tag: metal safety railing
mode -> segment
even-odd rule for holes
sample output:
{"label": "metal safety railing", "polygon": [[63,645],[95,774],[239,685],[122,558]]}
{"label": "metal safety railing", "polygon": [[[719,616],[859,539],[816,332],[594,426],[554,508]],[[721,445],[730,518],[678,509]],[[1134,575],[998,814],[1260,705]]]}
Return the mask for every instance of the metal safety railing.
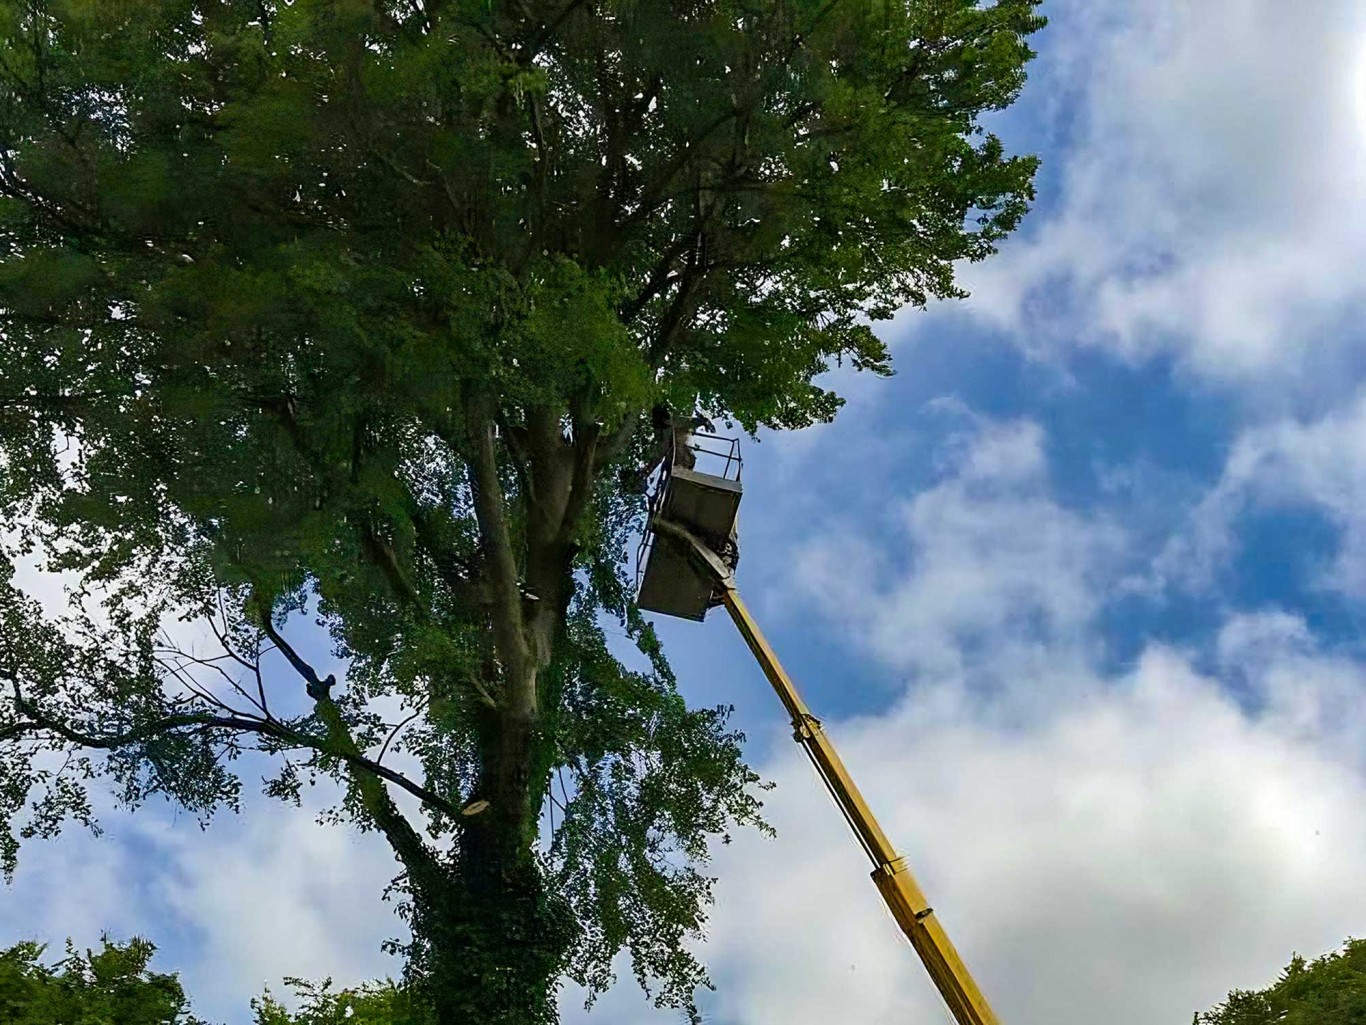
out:
{"label": "metal safety railing", "polygon": [[[720,472],[715,474],[727,480],[740,481],[743,464],[738,438],[731,438],[704,432],[694,432],[688,436],[690,442],[689,447],[696,458],[702,456],[709,457],[705,461],[708,466],[715,466],[717,460],[721,460]],[[697,465],[698,472],[712,472],[710,469]]]}
{"label": "metal safety railing", "polygon": [[[729,481],[740,482],[743,466],[739,439],[696,430],[687,434],[694,470],[705,473],[711,472]],[[667,489],[669,475],[677,460],[678,433],[672,433],[670,437],[668,459],[664,460],[652,476],[652,482],[647,501],[647,521],[636,552],[634,578],[635,588],[638,593],[654,541],[654,533],[648,525],[659,509]]]}

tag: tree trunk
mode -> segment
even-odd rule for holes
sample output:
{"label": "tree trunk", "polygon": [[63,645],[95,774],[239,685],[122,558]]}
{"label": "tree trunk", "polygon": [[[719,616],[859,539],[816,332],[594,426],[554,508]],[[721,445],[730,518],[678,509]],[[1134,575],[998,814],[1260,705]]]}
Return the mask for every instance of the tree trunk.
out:
{"label": "tree trunk", "polygon": [[555,992],[576,928],[572,914],[547,887],[535,851],[537,813],[532,794],[539,791],[530,778],[536,739],[532,720],[500,716],[479,791],[489,806],[463,823],[459,859],[443,884],[414,894],[417,904],[413,930],[425,949],[425,970],[437,1025],[534,1025],[555,1020]]}
{"label": "tree trunk", "polygon": [[516,862],[495,867],[483,859],[465,858],[439,886],[414,887],[415,959],[436,1025],[540,1025],[557,1020],[555,995],[565,956],[574,940],[573,921],[548,890],[530,851]]}
{"label": "tree trunk", "polygon": [[471,475],[484,558],[484,575],[491,585],[490,627],[497,657],[497,706],[486,709],[479,727],[481,770],[473,797],[488,804],[462,820],[459,858],[448,877],[424,885],[413,880],[415,946],[438,1025],[536,1025],[556,1019],[556,988],[578,926],[566,903],[548,889],[536,852],[544,770],[551,758],[544,735],[539,676],[551,661],[572,592],[572,526],[585,507],[593,455],[592,441],[573,447],[561,436],[558,414],[543,410],[528,416],[526,475],[531,483],[525,496],[526,530],[520,559],[514,552],[498,470],[493,424],[487,405],[470,400]]}

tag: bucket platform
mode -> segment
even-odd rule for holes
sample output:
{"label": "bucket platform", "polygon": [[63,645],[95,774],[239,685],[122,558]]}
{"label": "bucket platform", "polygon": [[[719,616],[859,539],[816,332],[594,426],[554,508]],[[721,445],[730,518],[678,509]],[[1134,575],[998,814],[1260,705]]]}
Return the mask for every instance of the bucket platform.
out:
{"label": "bucket platform", "polygon": [[[697,566],[691,552],[675,538],[654,529],[658,520],[670,522],[693,534],[732,566],[738,557],[736,534],[738,510],[742,494],[738,440],[695,434],[689,440],[692,466],[678,465],[685,460],[673,459],[663,472],[651,503],[650,520],[638,559],[639,585],[637,603],[640,609],[700,622],[708,610],[719,602],[714,574]],[[699,465],[719,472],[704,472]]]}

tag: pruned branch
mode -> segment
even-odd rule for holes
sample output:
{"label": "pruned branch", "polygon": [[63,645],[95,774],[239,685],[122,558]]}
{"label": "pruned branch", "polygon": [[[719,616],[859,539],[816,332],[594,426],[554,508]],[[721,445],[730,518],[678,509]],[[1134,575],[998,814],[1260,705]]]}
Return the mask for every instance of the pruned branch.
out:
{"label": "pruned branch", "polygon": [[329,700],[331,688],[336,684],[335,676],[330,673],[326,679],[320,679],[311,665],[301,658],[291,645],[286,642],[272,624],[269,609],[261,609],[260,623],[264,632],[299,675],[304,678],[308,695],[316,701]]}
{"label": "pruned branch", "polygon": [[428,866],[432,853],[421,837],[399,810],[390,796],[377,781],[376,777],[393,782],[448,816],[458,815],[458,809],[426,788],[364,756],[357,745],[330,691],[337,681],[331,673],[324,680],[284,639],[275,628],[268,608],[257,608],[262,629],[306,683],[307,692],[315,701],[315,713],[326,729],[326,746],[318,749],[345,761],[351,778],[372,821],[383,832],[398,856],[411,871]]}

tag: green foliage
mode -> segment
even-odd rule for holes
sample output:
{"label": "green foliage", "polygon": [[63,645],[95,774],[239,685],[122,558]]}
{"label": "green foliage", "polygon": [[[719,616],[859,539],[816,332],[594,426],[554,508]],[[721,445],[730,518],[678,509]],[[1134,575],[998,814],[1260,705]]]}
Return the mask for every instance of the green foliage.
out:
{"label": "green foliage", "polygon": [[425,1025],[429,1020],[422,1009],[413,1003],[409,992],[391,982],[371,984],[348,990],[332,991],[330,979],[319,983],[288,977],[285,982],[294,989],[299,1009],[292,1013],[269,993],[251,1001],[255,1025]]}
{"label": "green foliage", "polygon": [[0,952],[0,1020],[9,1025],[204,1025],[189,1013],[188,1002],[175,975],[152,972],[149,965],[156,948],[147,940],[135,939],[123,945],[104,940],[102,951],[78,953],[68,942],[65,958],[51,966],[42,962],[43,945],[26,941]]}
{"label": "green foliage", "polygon": [[[0,952],[0,1020],[7,1025],[208,1025],[190,1012],[189,1001],[176,975],[155,972],[149,967],[157,947],[140,937],[121,945],[104,938],[101,950],[79,952],[68,941],[65,957],[51,965],[43,960],[45,946],[35,942],[22,942]],[[284,980],[293,991],[297,1010],[291,1011],[269,992],[250,1001],[254,1025],[429,1025],[430,1017],[407,990],[391,982],[365,984],[351,989],[333,990],[330,978],[320,983],[294,978]]]}
{"label": "green foliage", "polygon": [[706,860],[711,837],[729,844],[729,823],[754,824],[766,829],[759,816],[761,806],[751,789],[760,782],[739,758],[742,736],[724,731],[728,709],[688,709],[678,693],[651,675],[626,672],[609,653],[600,631],[581,608],[570,622],[572,679],[564,681],[564,711],[558,721],[575,734],[575,746],[584,750],[574,775],[574,793],[550,794],[562,822],[551,848],[558,888],[569,895],[586,931],[570,973],[593,994],[612,983],[611,962],[618,950],[629,949],[637,981],[649,993],[652,980],[662,980],[657,1005],[685,1005],[694,989],[709,984],[700,964],[685,950],[684,940],[701,932],[713,882],[694,867]]}
{"label": "green foliage", "polygon": [[[601,991],[621,950],[662,1002],[688,1009],[707,976],[684,942],[701,934],[709,901],[708,846],[759,820],[759,788],[722,709],[689,709],[632,597],[626,559],[644,520],[639,480],[660,458],[647,415],[656,402],[755,428],[797,428],[833,417],[842,401],[820,382],[837,363],[886,375],[889,354],[870,326],[902,308],[960,295],[954,265],[988,257],[1032,199],[1033,158],[1009,155],[980,122],[1019,94],[1038,18],[1035,0],[795,0],[757,5],[731,0],[0,0],[0,511],[9,527],[0,598],[0,858],[11,869],[19,841],[92,819],[87,788],[100,780],[130,807],[162,794],[204,816],[238,801],[240,778],[268,761],[266,793],[288,801],[322,777],[344,788],[330,818],[380,833],[396,853],[414,937],[409,965],[449,997],[443,1020],[550,1021],[561,975]],[[9,562],[37,553],[78,580],[65,618],[48,619],[11,584]],[[305,614],[330,634],[340,682],[306,662],[290,644]],[[638,646],[628,665],[605,641],[612,621]],[[419,798],[424,818],[412,823],[393,803],[393,786]]]}
{"label": "green foliage", "polygon": [[1366,940],[1349,940],[1342,949],[1308,962],[1296,954],[1275,984],[1261,991],[1233,991],[1226,1002],[1211,1011],[1196,1015],[1195,1025],[1355,1025],[1366,1020]]}

